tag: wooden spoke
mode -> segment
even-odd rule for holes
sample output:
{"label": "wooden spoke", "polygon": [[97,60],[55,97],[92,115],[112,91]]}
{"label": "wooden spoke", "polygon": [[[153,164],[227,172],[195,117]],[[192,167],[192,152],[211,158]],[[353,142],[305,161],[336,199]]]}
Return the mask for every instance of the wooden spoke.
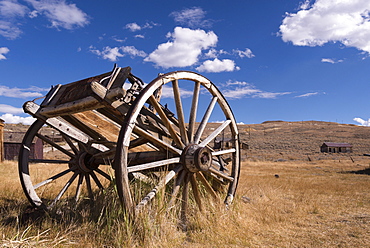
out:
{"label": "wooden spoke", "polygon": [[186,145],[189,143],[188,140],[185,123],[184,116],[184,114],[182,104],[180,93],[179,85],[178,84],[178,80],[173,80],[175,81],[172,81],[174,96],[176,108],[178,119],[180,132],[181,138],[182,143]]}
{"label": "wooden spoke", "polygon": [[152,162],[138,165],[128,167],[127,169],[129,173],[134,172],[150,169],[163,166],[166,165],[178,163],[180,162],[180,158],[178,156],[177,158],[165,159],[166,160],[156,161]]}
{"label": "wooden spoke", "polygon": [[201,200],[201,198],[200,194],[196,180],[196,175],[193,173],[189,175],[190,177],[190,182],[191,184],[194,197],[200,211],[203,211]]}
{"label": "wooden spoke", "polygon": [[136,211],[141,210],[141,208],[147,204],[151,199],[153,199],[157,192],[161,189],[174,177],[175,177],[182,168],[182,165],[178,165],[172,170],[161,180],[160,181],[142,200],[136,207]]}
{"label": "wooden spoke", "polygon": [[49,144],[65,154],[72,158],[76,156],[75,155],[57,144],[53,141],[49,139],[43,135],[42,135],[38,133],[37,132],[36,136],[45,142]]}
{"label": "wooden spoke", "polygon": [[152,95],[149,97],[150,102],[158,113],[161,118],[161,119],[166,127],[170,133],[172,138],[178,147],[183,148],[185,147],[184,143],[180,140],[178,135],[174,128],[173,127],[170,121],[164,112],[162,108]]}
{"label": "wooden spoke", "polygon": [[63,134],[62,135],[62,136],[70,147],[75,154],[77,155],[79,151],[77,147],[74,145],[72,141],[67,135]]}
{"label": "wooden spoke", "polygon": [[91,200],[93,200],[93,193],[91,183],[89,174],[86,173],[85,175],[85,179],[88,192],[89,198]]}
{"label": "wooden spoke", "polygon": [[81,174],[80,172],[79,177],[76,190],[75,199],[76,203],[78,200],[81,192],[81,188],[83,181],[83,177],[84,177],[82,173]]}
{"label": "wooden spoke", "polygon": [[187,210],[188,206],[189,190],[189,178],[190,176],[188,172],[185,177],[184,182],[182,194],[181,211],[181,219],[184,224],[186,224],[187,220]]}
{"label": "wooden spoke", "polygon": [[170,200],[168,205],[168,209],[172,207],[173,206],[175,202],[180,189],[181,184],[182,184],[187,173],[185,170],[182,170],[176,178]]}
{"label": "wooden spoke", "polygon": [[56,203],[56,202],[60,200],[60,199],[67,190],[69,187],[73,182],[79,174],[77,173],[79,172],[75,172],[72,176],[64,186],[57,196],[49,206],[48,208],[49,208],[53,207]]}
{"label": "wooden spoke", "polygon": [[36,189],[53,181],[63,176],[72,171],[72,169],[68,169],[51,177],[33,186],[34,189]]}
{"label": "wooden spoke", "polygon": [[209,168],[209,172],[210,172],[222,178],[231,182],[234,181],[234,178],[212,167]]}
{"label": "wooden spoke", "polygon": [[179,155],[183,152],[179,149],[178,149],[167,143],[154,136],[137,126],[135,126],[134,132],[141,136],[145,137],[147,139],[153,144],[175,154],[179,154]]}
{"label": "wooden spoke", "polygon": [[100,189],[104,189],[103,185],[101,183],[95,173],[92,171],[90,174],[94,181],[98,187]]}
{"label": "wooden spoke", "polygon": [[194,143],[198,144],[200,140],[206,126],[213,110],[217,101],[218,98],[215,96],[214,96],[207,109],[197,130],[196,135],[195,133]]}
{"label": "wooden spoke", "polygon": [[227,120],[224,122],[215,130],[205,139],[198,145],[202,147],[203,147],[207,145],[208,145],[208,143],[218,136],[231,122],[231,120]]}
{"label": "wooden spoke", "polygon": [[200,180],[205,187],[205,188],[208,192],[214,199],[219,200],[219,198],[215,191],[214,191],[212,187],[204,176],[202,172],[197,172],[199,173],[196,173],[197,178]]}
{"label": "wooden spoke", "polygon": [[189,122],[188,137],[190,141],[190,143],[194,143],[194,135],[195,127],[196,117],[198,106],[199,97],[200,87],[200,82],[195,82],[193,93],[192,102],[190,113]]}
{"label": "wooden spoke", "polygon": [[103,171],[98,168],[94,170],[104,177],[109,180],[112,180],[112,177]]}
{"label": "wooden spoke", "polygon": [[236,152],[236,149],[234,148],[225,150],[218,151],[214,151],[212,152],[212,156],[217,156],[227,154]]}

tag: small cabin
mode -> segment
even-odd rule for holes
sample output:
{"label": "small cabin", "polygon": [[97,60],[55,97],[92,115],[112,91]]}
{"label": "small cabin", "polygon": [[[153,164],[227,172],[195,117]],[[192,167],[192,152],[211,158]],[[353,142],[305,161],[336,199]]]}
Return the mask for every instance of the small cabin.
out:
{"label": "small cabin", "polygon": [[[216,149],[221,149],[226,148],[228,149],[233,147],[233,143],[235,142],[235,139],[227,138],[222,138],[216,137],[214,141],[214,145],[213,148]],[[247,150],[249,149],[249,145],[247,143],[243,142],[241,144],[241,149],[243,150]]]}
{"label": "small cabin", "polygon": [[352,151],[352,145],[348,143],[342,143],[328,142],[324,142],[321,146],[320,148],[321,152],[334,153],[351,153]]}
{"label": "small cabin", "polygon": [[[17,160],[22,143],[23,138],[25,134],[24,132],[4,132],[4,159],[7,160]],[[43,159],[43,142],[40,138],[36,138],[33,142],[30,148],[30,158],[33,159]]]}
{"label": "small cabin", "polygon": [[214,141],[214,147],[212,148],[216,149],[231,148],[232,144],[232,143],[234,140],[230,138],[221,138],[217,137]]}

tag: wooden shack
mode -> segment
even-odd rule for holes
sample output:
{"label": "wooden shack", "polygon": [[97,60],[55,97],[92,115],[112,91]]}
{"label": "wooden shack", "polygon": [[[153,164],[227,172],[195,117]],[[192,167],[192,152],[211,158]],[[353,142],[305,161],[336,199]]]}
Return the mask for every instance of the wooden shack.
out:
{"label": "wooden shack", "polygon": [[352,145],[348,143],[341,143],[329,142],[325,142],[321,145],[320,150],[321,152],[334,153],[348,153],[352,152]]}
{"label": "wooden shack", "polygon": [[4,130],[4,120],[0,119],[0,162],[4,161],[4,143],[3,145],[4,139],[4,134],[3,136]]}
{"label": "wooden shack", "polygon": [[[24,132],[11,132],[5,131],[4,134],[4,159],[7,160],[17,160],[18,158],[19,153],[23,138],[25,134]],[[30,158],[33,159],[43,159],[43,143],[41,139],[36,138],[33,142],[30,148]]]}

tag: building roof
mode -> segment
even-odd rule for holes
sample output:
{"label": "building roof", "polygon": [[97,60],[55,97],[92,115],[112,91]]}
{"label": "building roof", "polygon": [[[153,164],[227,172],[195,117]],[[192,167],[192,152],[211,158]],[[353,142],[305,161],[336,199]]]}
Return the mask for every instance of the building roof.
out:
{"label": "building roof", "polygon": [[352,147],[352,145],[348,143],[343,143],[329,142],[325,142],[324,141],[323,146],[325,145],[329,147]]}
{"label": "building roof", "polygon": [[4,134],[4,143],[22,143],[23,138],[25,134],[25,132],[9,132],[5,131]]}

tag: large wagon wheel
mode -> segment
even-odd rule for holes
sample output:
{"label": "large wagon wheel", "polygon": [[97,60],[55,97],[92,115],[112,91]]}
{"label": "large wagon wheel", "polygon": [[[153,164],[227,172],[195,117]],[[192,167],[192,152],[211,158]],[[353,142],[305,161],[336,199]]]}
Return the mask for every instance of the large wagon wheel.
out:
{"label": "large wagon wheel", "polygon": [[[45,133],[45,122],[37,119],[28,130],[24,137],[19,155],[19,170],[20,178],[23,190],[31,204],[35,207],[42,207],[51,208],[58,202],[65,199],[69,200],[74,198],[77,202],[80,199],[93,199],[93,192],[97,189],[102,189],[110,184],[111,178],[109,171],[108,166],[99,166],[104,163],[102,156],[103,152],[61,133],[63,138],[57,142],[51,136],[50,132],[56,135],[60,134],[57,129],[49,128],[49,133]],[[53,158],[49,159],[46,157],[31,153],[32,147],[32,143],[39,139],[43,141],[43,150],[51,149],[54,151]],[[54,158],[56,153],[59,158]],[[105,162],[109,163],[109,157]],[[58,121],[54,117],[53,121]]]}
{"label": "large wagon wheel", "polygon": [[[237,125],[229,105],[219,90],[206,78],[196,73],[184,71],[179,71],[162,75],[153,80],[139,95],[127,113],[117,144],[117,150],[114,164],[118,193],[122,203],[130,214],[137,212],[145,205],[155,211],[159,211],[164,208],[171,209],[180,209],[181,218],[185,218],[187,212],[197,206],[202,210],[206,198],[224,199],[225,204],[230,204],[233,200],[238,182],[240,166],[240,152]],[[148,155],[146,161],[135,159],[140,152],[145,150]],[[209,123],[211,116],[218,123]],[[141,151],[137,145],[145,144]],[[170,112],[171,107],[175,113]]]}

